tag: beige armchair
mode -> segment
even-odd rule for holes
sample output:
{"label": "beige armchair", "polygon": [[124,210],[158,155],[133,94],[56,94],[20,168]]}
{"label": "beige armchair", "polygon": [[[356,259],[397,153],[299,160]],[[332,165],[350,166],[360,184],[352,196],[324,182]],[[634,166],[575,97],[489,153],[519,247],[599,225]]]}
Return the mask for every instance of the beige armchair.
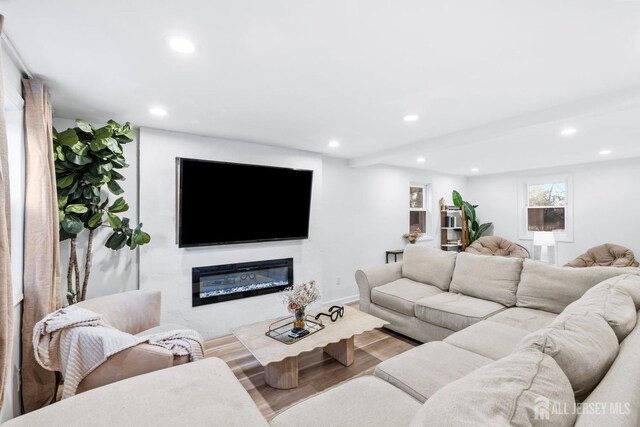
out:
{"label": "beige armchair", "polygon": [[483,236],[478,239],[468,247],[464,251],[478,255],[501,256],[523,258],[529,258],[529,253],[527,249],[520,245],[498,236]]}
{"label": "beige armchair", "polygon": [[[80,307],[102,314],[104,322],[115,328],[133,335],[143,335],[177,329],[186,329],[182,326],[173,324],[160,325],[161,297],[160,292],[152,291],[131,291],[97,298],[78,303]],[[189,362],[188,356],[176,357],[169,350],[153,345],[142,343],[111,356],[101,365],[80,382],[77,393],[85,391],[131,377]]]}
{"label": "beige armchair", "polygon": [[584,267],[602,266],[625,267],[638,267],[639,263],[635,258],[634,253],[629,249],[620,245],[607,243],[602,245],[596,246],[591,248],[585,253],[579,256],[565,265],[568,267],[575,267],[579,268]]}

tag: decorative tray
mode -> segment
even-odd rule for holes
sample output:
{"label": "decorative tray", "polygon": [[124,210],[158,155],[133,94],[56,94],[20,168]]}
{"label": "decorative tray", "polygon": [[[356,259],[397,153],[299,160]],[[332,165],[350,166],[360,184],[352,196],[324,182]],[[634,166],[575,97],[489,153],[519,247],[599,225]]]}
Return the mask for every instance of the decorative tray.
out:
{"label": "decorative tray", "polygon": [[316,320],[312,315],[307,315],[305,319],[305,328],[303,328],[309,332],[307,334],[296,338],[289,336],[289,334],[292,330],[294,328],[293,323],[295,319],[293,316],[288,317],[278,320],[270,325],[268,330],[265,334],[270,337],[285,344],[289,345],[301,340],[321,330],[325,327],[320,320]]}

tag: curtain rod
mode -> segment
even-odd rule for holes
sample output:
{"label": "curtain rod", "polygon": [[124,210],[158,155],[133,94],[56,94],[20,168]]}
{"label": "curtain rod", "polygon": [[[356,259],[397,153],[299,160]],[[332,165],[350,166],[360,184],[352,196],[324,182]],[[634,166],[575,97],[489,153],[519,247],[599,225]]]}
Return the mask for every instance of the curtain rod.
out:
{"label": "curtain rod", "polygon": [[9,38],[3,31],[0,35],[1,40],[6,48],[8,53],[16,63],[22,73],[26,74],[29,78],[33,78],[32,74],[22,59],[17,50]]}

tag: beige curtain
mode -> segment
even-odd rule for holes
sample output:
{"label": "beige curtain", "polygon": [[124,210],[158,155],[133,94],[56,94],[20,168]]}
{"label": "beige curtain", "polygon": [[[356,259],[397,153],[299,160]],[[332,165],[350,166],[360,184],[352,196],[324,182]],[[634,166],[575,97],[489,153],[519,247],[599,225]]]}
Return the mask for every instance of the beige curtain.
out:
{"label": "beige curtain", "polygon": [[51,401],[55,387],[55,374],[40,367],[35,360],[32,344],[33,326],[47,314],[60,307],[59,243],[57,197],[52,138],[52,111],[46,88],[41,80],[25,79],[23,83],[25,118],[26,193],[25,200],[24,273],[24,295],[22,319],[22,399],[25,412],[29,412],[46,405]]}
{"label": "beige curtain", "polygon": [[[11,228],[10,221],[10,194],[6,126],[4,114],[4,91],[2,75],[2,64],[0,64],[0,409],[4,400],[4,390],[12,355],[13,319],[13,296],[11,282],[10,237]],[[0,35],[2,32],[4,17],[0,14]]]}

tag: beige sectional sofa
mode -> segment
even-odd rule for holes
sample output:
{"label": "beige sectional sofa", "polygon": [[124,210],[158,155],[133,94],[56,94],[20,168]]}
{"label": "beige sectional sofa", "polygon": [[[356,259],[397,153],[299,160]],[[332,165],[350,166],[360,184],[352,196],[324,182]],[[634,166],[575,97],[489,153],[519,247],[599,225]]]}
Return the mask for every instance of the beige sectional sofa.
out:
{"label": "beige sectional sofa", "polygon": [[[640,426],[640,326],[640,278],[638,269],[593,268],[587,269],[558,268],[525,260],[443,252],[417,246],[407,248],[403,262],[356,273],[361,292],[361,308],[390,321],[391,328],[427,343],[378,364],[373,375],[355,378],[286,409],[269,422],[274,427],[303,426],[484,426],[488,425],[593,426]],[[63,425],[172,425],[179,422],[197,425],[266,425],[256,406],[225,364],[217,359],[208,359],[125,380],[81,394],[6,424],[16,426]]]}

